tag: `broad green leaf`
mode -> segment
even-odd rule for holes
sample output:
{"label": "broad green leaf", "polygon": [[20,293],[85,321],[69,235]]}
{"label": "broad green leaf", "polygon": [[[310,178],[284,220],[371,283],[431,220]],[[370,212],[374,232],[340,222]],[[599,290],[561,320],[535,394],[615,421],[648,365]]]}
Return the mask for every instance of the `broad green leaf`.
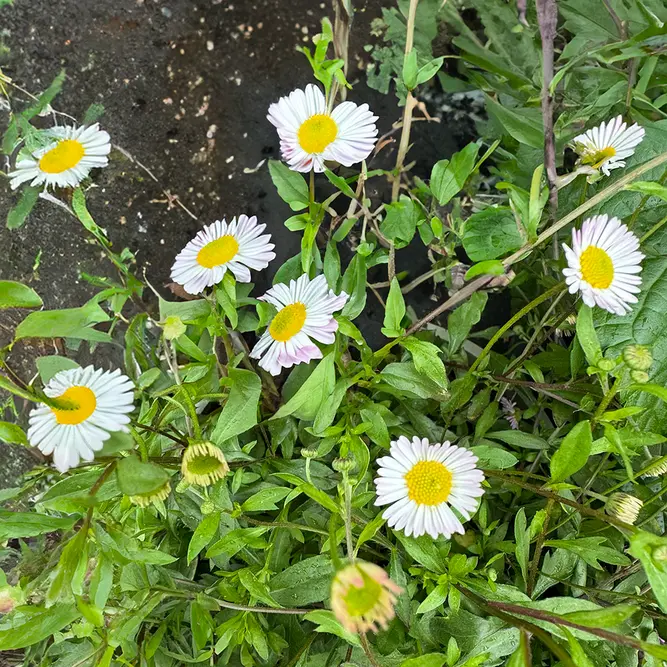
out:
{"label": "broad green leaf", "polygon": [[232,382],[230,393],[222,412],[217,421],[211,437],[212,441],[219,445],[230,438],[242,434],[257,424],[258,405],[261,393],[261,380],[253,371],[229,368],[229,376]]}
{"label": "broad green leaf", "polygon": [[591,365],[596,365],[602,356],[602,352],[600,344],[593,322],[592,308],[582,303],[576,321],[576,325],[577,339],[583,350],[587,361]]}
{"label": "broad green leaf", "polygon": [[402,334],[402,330],[401,323],[406,311],[405,303],[398,278],[394,277],[391,283],[389,293],[387,299],[382,332],[388,337],[396,337]]}
{"label": "broad green leaf", "polygon": [[241,507],[244,512],[263,511],[270,511],[278,509],[276,503],[285,498],[292,490],[286,487],[274,487],[272,488],[265,488],[252,495],[243,503]]}
{"label": "broad green leaf", "polygon": [[651,585],[651,589],[662,611],[667,613],[667,537],[639,530],[630,537],[630,546],[629,551],[632,556],[639,559]]}
{"label": "broad green leaf", "polygon": [[419,86],[428,81],[435,76],[442,66],[444,62],[444,55],[431,60],[420,68],[417,73],[416,85]]}
{"label": "broad green leaf", "polygon": [[131,496],[150,493],[156,491],[168,481],[169,477],[166,471],[157,464],[140,461],[136,456],[130,456],[119,460],[116,470],[119,488],[126,495]]}
{"label": "broad green leaf", "polygon": [[62,371],[79,368],[79,364],[73,360],[66,357],[55,355],[51,355],[37,358],[36,363],[39,374],[43,384],[47,384],[56,374]]}
{"label": "broad green leaf", "polygon": [[400,667],[443,667],[447,662],[447,655],[440,653],[430,653],[406,660],[401,663]]}
{"label": "broad green leaf", "polygon": [[14,207],[8,212],[7,219],[7,228],[14,229],[21,227],[26,221],[38,199],[42,188],[29,186],[25,186],[22,190],[20,199]]}
{"label": "broad green leaf", "polygon": [[443,605],[447,598],[449,587],[445,584],[439,584],[420,604],[415,613],[418,614],[423,614],[434,610]]}
{"label": "broad green leaf", "polygon": [[544,144],[543,128],[540,114],[538,110],[524,108],[514,109],[504,106],[493,100],[490,96],[486,95],[485,99],[488,112],[503,127],[507,134],[511,136],[519,142],[534,148],[542,148]]}
{"label": "broad green leaf", "polygon": [[44,304],[38,294],[31,288],[19,282],[0,280],[0,310],[7,308],[35,308],[40,307]]}
{"label": "broad green leaf", "polygon": [[447,327],[448,325],[450,353],[452,355],[456,353],[469,334],[472,327],[480,321],[482,313],[486,305],[488,297],[487,292],[475,292],[469,299],[449,314]]}
{"label": "broad green leaf", "polygon": [[90,301],[84,307],[59,310],[48,310],[31,313],[17,326],[15,333],[15,340],[27,338],[64,338],[68,337],[86,339],[90,333],[97,334],[102,334],[92,329],[92,325],[109,321],[109,317],[95,301]]}
{"label": "broad green leaf", "polygon": [[402,194],[399,201],[385,206],[385,217],[380,226],[380,230],[385,237],[395,242],[400,247],[408,244],[414,236],[417,226],[424,217],[422,210],[411,198]]}
{"label": "broad green leaf", "polygon": [[269,170],[271,177],[280,197],[288,204],[292,210],[297,211],[307,208],[309,204],[309,197],[308,186],[302,174],[291,170],[288,166],[281,162],[276,160],[269,160]]}
{"label": "broad green leaf", "polygon": [[82,615],[74,604],[57,604],[48,608],[32,607],[30,614],[24,616],[24,622],[19,622],[6,629],[0,629],[0,651],[16,650],[30,646],[50,637],[72,623]]}
{"label": "broad green leaf", "polygon": [[413,336],[401,340],[401,345],[411,353],[414,365],[417,371],[438,385],[441,389],[446,390],[448,386],[448,381],[445,366],[440,356],[442,351],[435,345]]}
{"label": "broad green leaf", "polygon": [[523,240],[512,211],[506,207],[490,207],[480,212],[473,214],[465,221],[462,239],[464,249],[472,261],[477,262],[495,259],[521,247]]}
{"label": "broad green leaf", "polygon": [[180,302],[172,302],[159,298],[159,309],[160,321],[164,322],[169,317],[176,316],[185,323],[194,321],[209,315],[211,311],[210,303],[203,299]]}
{"label": "broad green leaf", "polygon": [[0,441],[9,444],[15,444],[28,446],[28,439],[22,428],[16,424],[8,422],[0,421]]}
{"label": "broad green leaf", "polygon": [[336,635],[350,644],[354,646],[360,646],[360,641],[358,635],[350,632],[345,629],[336,618],[332,612],[327,610],[316,610],[305,615],[304,619],[316,625],[315,631],[319,633],[326,633]]}
{"label": "broad green leaf", "polygon": [[305,558],[272,577],[271,582],[271,595],[276,602],[287,607],[295,607],[312,604],[324,601],[330,596],[331,582],[334,572],[333,563],[328,555],[319,555]]}
{"label": "broad green leaf", "polygon": [[498,431],[485,434],[487,438],[494,439],[520,448],[531,449],[548,449],[549,445],[547,441],[538,436],[517,430],[510,430],[506,431]]}
{"label": "broad green leaf", "polygon": [[0,510],[0,541],[5,541],[10,539],[36,536],[41,534],[63,530],[69,530],[77,521],[79,517],[57,517],[31,512],[13,512],[5,510]]}
{"label": "broad green leaf", "polygon": [[[567,628],[563,626],[562,631],[566,636],[568,643],[570,656],[576,667],[595,667],[594,663],[589,658],[579,642]],[[582,614],[587,612],[578,612]]]}
{"label": "broad green leaf", "polygon": [[576,424],[563,439],[558,449],[553,455],[550,463],[551,479],[552,483],[563,481],[582,468],[589,458],[592,447],[592,439],[591,426],[589,420],[585,420]]}
{"label": "broad green leaf", "polygon": [[641,181],[636,181],[625,186],[624,190],[639,192],[646,196],[655,196],[667,201],[667,187],[657,182]]}
{"label": "broad green leaf", "polygon": [[270,419],[278,419],[294,414],[301,419],[310,421],[315,418],[321,404],[334,391],[335,381],[334,353],[330,353],[319,362],[311,374],[297,391]]}
{"label": "broad green leaf", "polygon": [[414,363],[408,362],[395,362],[387,365],[380,373],[380,379],[399,391],[404,393],[408,396],[422,398],[435,398],[444,399],[446,396],[446,391],[441,387],[417,370]]}
{"label": "broad green leaf", "polygon": [[220,519],[221,513],[217,511],[203,517],[202,521],[198,524],[196,529],[192,536],[188,546],[187,557],[187,564],[191,563],[194,559],[211,541],[214,537],[220,524]]}
{"label": "broad green leaf", "polygon": [[344,194],[352,199],[356,198],[354,192],[350,186],[343,177],[337,175],[325,168],[325,175],[330,182],[335,186]]}
{"label": "broad green leaf", "polygon": [[499,447],[487,445],[479,445],[469,449],[473,454],[479,458],[478,466],[482,468],[493,469],[503,469],[513,467],[519,460],[514,454]]}
{"label": "broad green leaf", "polygon": [[243,548],[264,549],[268,547],[268,543],[261,537],[268,529],[262,526],[256,527],[234,529],[225,535],[219,540],[209,547],[206,553],[206,558],[212,558],[223,554],[231,558]]}
{"label": "broad green leaf", "polygon": [[406,88],[411,91],[416,87],[418,70],[417,58],[418,54],[416,48],[412,48],[404,57],[402,76]]}
{"label": "broad green leaf", "polygon": [[410,556],[416,561],[434,573],[441,574],[445,572],[445,559],[433,539],[426,535],[415,538],[406,536],[401,532],[394,532],[394,534]]}
{"label": "broad green leaf", "polygon": [[367,295],[366,290],[367,268],[364,257],[358,254],[355,254],[344,273],[341,288],[350,296],[341,313],[341,315],[353,321],[365,308]]}
{"label": "broad green leaf", "polygon": [[430,187],[439,204],[444,207],[463,187],[474,169],[480,144],[470,143],[463,149],[452,156],[450,160],[442,160],[436,163],[431,171]]}
{"label": "broad green leaf", "polygon": [[620,604],[611,607],[607,607],[599,610],[573,612],[563,615],[567,620],[587,627],[600,628],[610,628],[621,624],[640,609],[637,605],[625,604]]}

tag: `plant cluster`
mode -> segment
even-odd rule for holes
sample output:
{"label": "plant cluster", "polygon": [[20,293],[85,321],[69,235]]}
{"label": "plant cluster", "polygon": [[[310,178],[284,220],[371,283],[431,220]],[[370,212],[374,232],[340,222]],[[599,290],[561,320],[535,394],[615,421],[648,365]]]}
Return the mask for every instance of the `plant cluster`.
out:
{"label": "plant cluster", "polygon": [[[95,106],[75,125],[53,108],[65,74],[20,109],[13,92],[27,92],[0,71],[0,90],[11,114],[1,149],[12,160],[7,182],[19,194],[7,225],[20,227],[40,200],[81,225],[116,269],[117,279],[86,277],[101,290],[85,305],[47,311],[32,286],[0,280],[0,308],[35,309],[21,320],[0,356],[0,388],[8,393],[0,439],[41,451],[42,462],[14,488],[1,490],[0,651],[22,651],[22,665],[173,667],[186,664],[230,665],[440,667],[563,665],[582,667],[658,665],[667,659],[667,504],[667,345],[663,334],[667,293],[667,134],[664,51],[667,11],[659,0],[543,0],[510,4],[497,0],[401,0],[374,23],[369,84],[398,96],[403,118],[379,138],[375,116],[347,80],[351,1],[336,0],[334,27],[325,19],[306,56],[317,82],[280,98],[267,111],[280,139],[282,160],[269,161],[270,176],[287,210],[285,226],[301,237],[301,252],[277,268],[270,230],[253,215],[209,222],[175,258],[171,273],[184,298],[167,299],[137,275],[132,250],[117,253],[86,203],[86,191],[116,153]],[[411,169],[413,123],[434,122],[421,98],[438,93],[443,100],[483,99],[487,117],[477,122],[478,138],[419,178]],[[27,382],[12,366],[12,351],[25,339],[58,339],[63,353],[36,358],[37,377]],[[382,304],[384,345],[372,347],[355,323],[372,298]],[[76,353],[83,345],[101,351],[121,343],[124,368],[80,367]],[[401,269],[403,255],[421,247],[433,267],[422,276]],[[417,315],[409,293],[429,288],[440,302],[430,313]],[[252,274],[275,269],[272,289],[257,295]],[[31,407],[26,431],[22,411],[26,401]],[[396,146],[393,168],[382,160]]]}

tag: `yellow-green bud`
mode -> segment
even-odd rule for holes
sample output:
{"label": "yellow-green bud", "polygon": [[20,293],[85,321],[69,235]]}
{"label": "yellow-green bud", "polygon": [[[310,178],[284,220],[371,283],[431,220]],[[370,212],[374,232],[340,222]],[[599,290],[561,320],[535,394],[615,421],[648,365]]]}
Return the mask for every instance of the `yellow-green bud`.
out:
{"label": "yellow-green bud", "polygon": [[171,340],[176,339],[186,332],[187,327],[178,316],[168,316],[162,324],[164,339]]}
{"label": "yellow-green bud", "polygon": [[650,378],[647,372],[639,370],[633,370],[630,372],[630,376],[633,382],[640,384],[645,384],[649,382]]}
{"label": "yellow-green bud", "polygon": [[201,513],[205,516],[210,514],[214,512],[215,511],[215,507],[214,503],[209,500],[205,500],[202,504],[200,508]]}
{"label": "yellow-green bud", "polygon": [[613,360],[602,358],[597,364],[598,368],[606,372],[610,372],[615,368],[616,364]]}
{"label": "yellow-green bud", "polygon": [[317,449],[303,448],[302,448],[300,454],[301,452],[301,456],[307,459],[312,459],[317,458],[318,454],[318,453]]}
{"label": "yellow-green bud", "polygon": [[633,344],[625,347],[622,352],[623,360],[630,369],[636,371],[648,371],[653,363],[653,360],[650,348],[644,345]]}
{"label": "yellow-green bud", "polygon": [[349,472],[354,468],[355,464],[353,460],[349,458],[338,458],[333,461],[333,468],[338,472]]}

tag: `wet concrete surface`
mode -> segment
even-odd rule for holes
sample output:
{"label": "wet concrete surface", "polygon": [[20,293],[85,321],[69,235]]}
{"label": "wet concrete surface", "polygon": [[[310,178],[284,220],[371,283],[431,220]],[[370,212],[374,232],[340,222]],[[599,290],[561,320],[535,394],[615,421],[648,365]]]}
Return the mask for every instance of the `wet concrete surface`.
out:
{"label": "wet concrete surface", "polygon": [[[310,44],[324,14],[334,18],[330,4],[309,0],[62,0],[17,0],[14,6],[0,8],[0,33],[8,50],[0,62],[4,72],[25,89],[36,93],[46,88],[62,67],[67,70],[67,80],[53,107],[80,119],[92,103],[104,104],[105,113],[100,122],[115,142],[152,171],[158,182],[116,149],[109,167],[94,174],[95,187],[87,193],[89,209],[99,225],[105,229],[118,252],[127,245],[137,256],[137,271],[165,295],[173,257],[205,223],[243,213],[257,216],[275,237],[277,258],[268,272],[257,280],[256,293],[262,293],[276,268],[300,250],[300,235],[286,230],[282,222],[293,213],[276,194],[265,165],[254,173],[243,173],[267,158],[278,158],[278,137],[266,118],[267,107],[280,96],[313,80],[308,63],[295,46]],[[79,306],[98,291],[81,277],[81,273],[114,277],[113,270],[78,223],[65,212],[46,202],[39,202],[26,225],[11,232],[0,223],[0,279],[20,280],[34,286],[48,309]],[[370,42],[369,23],[381,14],[382,0],[355,0],[349,79],[355,86],[348,99],[368,103],[378,116],[381,135],[401,116],[394,94],[382,96],[366,87],[363,66],[369,59],[363,47]],[[434,160],[451,155],[457,144],[446,126],[417,123],[415,137],[421,136]],[[33,356],[56,351],[49,345],[18,349],[18,372],[27,380],[34,371]],[[361,319],[376,336],[382,311],[370,296],[368,312]],[[0,221],[17,197],[9,191],[6,179],[0,177]],[[422,247],[419,262],[399,253],[398,270],[404,260],[413,275],[430,267]],[[428,290],[413,294],[418,312],[433,307]],[[24,314],[4,312],[0,340]],[[0,449],[0,486],[15,483],[4,479],[6,457]],[[192,213],[192,217],[170,198],[175,194]],[[8,115],[0,111],[0,126]],[[392,147],[384,158],[392,161]]]}

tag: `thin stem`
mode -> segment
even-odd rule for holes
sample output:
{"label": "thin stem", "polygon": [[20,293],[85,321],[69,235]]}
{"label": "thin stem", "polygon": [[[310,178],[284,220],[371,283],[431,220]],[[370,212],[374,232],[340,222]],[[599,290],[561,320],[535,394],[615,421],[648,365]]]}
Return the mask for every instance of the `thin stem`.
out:
{"label": "thin stem", "polygon": [[662,227],[667,223],[667,215],[658,222],[641,238],[640,242],[642,243],[645,241]]}
{"label": "thin stem", "polygon": [[365,633],[360,633],[359,637],[361,644],[362,649],[368,660],[373,667],[382,667],[375,657],[372,651],[368,641]]}
{"label": "thin stem", "polygon": [[[395,168],[394,180],[392,186],[392,202],[397,201],[399,196],[401,176],[405,158],[409,147],[412,118],[412,110],[416,103],[411,91],[408,91],[406,98],[403,116],[402,128]],[[415,25],[417,7],[419,0],[410,0],[407,22],[406,33],[405,55],[407,56],[413,49]]]}
{"label": "thin stem", "polygon": [[554,499],[550,498],[547,502],[546,511],[546,515],[544,520],[542,529],[536,540],[535,549],[527,583],[526,591],[528,596],[531,597],[533,592],[537,577],[542,549],[545,541],[552,510],[555,503]]}
{"label": "thin stem", "polygon": [[352,488],[349,479],[348,473],[344,472],[343,476],[344,492],[344,506],[345,510],[344,514],[345,520],[345,528],[347,555],[351,562],[355,562],[355,556],[352,532]]}
{"label": "thin stem", "polygon": [[[165,342],[165,356],[175,381],[179,388],[182,386],[178,365],[176,345],[172,339],[167,348],[167,344]],[[185,412],[186,428],[187,426],[188,434],[192,438],[193,428],[191,418],[189,414]]]}
{"label": "thin stem", "polygon": [[559,283],[540,295],[515,314],[511,319],[497,331],[472,365],[469,372],[471,373],[475,371],[490,352],[497,341],[517,322],[528,313],[543,302],[555,295],[563,291],[565,287],[564,283]]}
{"label": "thin stem", "polygon": [[600,419],[618,391],[621,381],[620,377],[617,377],[609,390],[604,395],[591,421],[591,428]]}

